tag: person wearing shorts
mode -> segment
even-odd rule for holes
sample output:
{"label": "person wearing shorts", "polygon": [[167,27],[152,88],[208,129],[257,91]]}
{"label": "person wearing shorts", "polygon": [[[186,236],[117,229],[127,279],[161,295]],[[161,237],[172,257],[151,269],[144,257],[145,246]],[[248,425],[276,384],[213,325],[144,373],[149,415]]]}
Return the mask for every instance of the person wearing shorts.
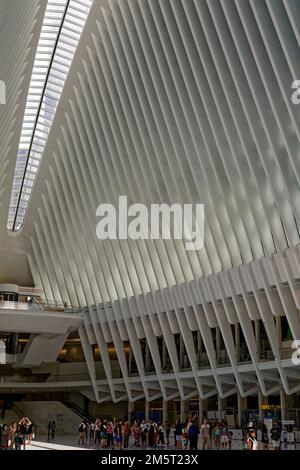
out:
{"label": "person wearing shorts", "polygon": [[280,446],[281,442],[280,443],[281,435],[278,425],[276,425],[275,423],[270,432],[272,442],[272,446],[274,450],[280,450]]}
{"label": "person wearing shorts", "polygon": [[183,424],[182,433],[182,447],[185,451],[187,449],[188,445],[189,442],[188,437],[187,423],[185,423]]}
{"label": "person wearing shorts", "polygon": [[261,431],[262,438],[261,439],[263,450],[268,450],[269,448],[269,439],[268,430],[265,424],[263,424]]}
{"label": "person wearing shorts", "polygon": [[210,443],[210,425],[205,418],[203,421],[201,427],[202,445],[202,449],[204,450],[208,448]]}
{"label": "person wearing shorts", "polygon": [[179,420],[176,422],[175,429],[176,442],[176,446],[178,449],[182,448],[182,430],[183,426],[181,422]]}
{"label": "person wearing shorts", "polygon": [[217,422],[215,422],[212,432],[213,441],[214,445],[214,449],[219,449],[220,447],[220,424]]}
{"label": "person wearing shorts", "polygon": [[221,448],[227,448],[228,444],[228,427],[226,423],[224,421],[221,426]]}
{"label": "person wearing shorts", "polygon": [[84,445],[85,428],[85,424],[83,420],[80,425],[78,429],[79,433],[78,445]]}
{"label": "person wearing shorts", "polygon": [[100,426],[100,446],[101,448],[105,448],[107,444],[107,421],[105,420],[104,419]]}

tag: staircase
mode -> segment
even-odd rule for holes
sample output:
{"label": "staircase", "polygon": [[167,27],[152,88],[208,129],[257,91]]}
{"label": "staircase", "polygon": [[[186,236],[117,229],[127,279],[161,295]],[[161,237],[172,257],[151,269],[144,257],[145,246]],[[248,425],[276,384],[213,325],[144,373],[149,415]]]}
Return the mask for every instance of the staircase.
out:
{"label": "staircase", "polygon": [[11,408],[6,410],[5,411],[4,418],[1,417],[0,419],[0,423],[9,425],[12,422],[16,422],[18,423],[21,419],[22,417],[15,409]]}
{"label": "staircase", "polygon": [[15,405],[15,403],[11,403],[9,407],[5,409],[4,418],[2,419],[1,417],[0,422],[6,424],[10,424],[11,422],[15,422],[19,423],[19,422],[24,416],[24,414],[20,408]]}

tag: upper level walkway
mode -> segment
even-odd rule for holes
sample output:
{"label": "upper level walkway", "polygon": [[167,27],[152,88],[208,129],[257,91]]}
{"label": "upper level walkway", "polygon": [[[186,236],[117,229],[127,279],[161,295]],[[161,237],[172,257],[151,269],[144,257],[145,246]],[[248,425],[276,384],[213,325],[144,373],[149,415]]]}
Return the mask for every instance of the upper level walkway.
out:
{"label": "upper level walkway", "polygon": [[37,304],[33,303],[4,301],[0,303],[0,330],[3,332],[13,332],[20,333],[22,332],[29,333],[65,334],[78,329],[82,321],[82,317],[78,314],[74,314],[74,312],[62,309],[57,311],[52,308],[47,308],[47,304]]}
{"label": "upper level walkway", "polygon": [[79,312],[71,309],[57,308],[50,307],[47,303],[39,304],[35,302],[20,302],[2,301],[0,304],[0,331],[11,333],[31,333],[30,338],[22,354],[18,357],[17,361],[22,365],[32,365],[51,362],[55,362],[59,351],[65,342],[69,334],[74,331],[78,330],[82,322],[82,317]]}

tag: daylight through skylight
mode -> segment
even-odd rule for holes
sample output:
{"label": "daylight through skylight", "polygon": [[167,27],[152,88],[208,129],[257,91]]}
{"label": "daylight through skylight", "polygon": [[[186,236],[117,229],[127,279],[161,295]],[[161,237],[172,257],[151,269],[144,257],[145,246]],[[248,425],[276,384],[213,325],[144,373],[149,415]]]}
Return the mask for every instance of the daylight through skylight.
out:
{"label": "daylight through skylight", "polygon": [[29,203],[38,170],[57,107],[72,61],[75,52],[93,0],[48,0],[34,63],[28,94],[17,157],[10,204],[7,227],[12,231],[18,231],[22,227]]}

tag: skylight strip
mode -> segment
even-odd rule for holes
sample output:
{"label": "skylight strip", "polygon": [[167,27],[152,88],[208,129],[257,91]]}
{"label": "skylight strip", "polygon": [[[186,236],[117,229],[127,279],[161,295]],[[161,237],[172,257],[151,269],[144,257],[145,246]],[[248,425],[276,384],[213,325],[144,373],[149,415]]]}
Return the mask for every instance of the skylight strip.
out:
{"label": "skylight strip", "polygon": [[48,0],[47,7],[41,32],[32,74],[26,105],[16,165],[7,226],[10,231],[18,231],[22,227],[40,163],[67,75],[93,0]]}

